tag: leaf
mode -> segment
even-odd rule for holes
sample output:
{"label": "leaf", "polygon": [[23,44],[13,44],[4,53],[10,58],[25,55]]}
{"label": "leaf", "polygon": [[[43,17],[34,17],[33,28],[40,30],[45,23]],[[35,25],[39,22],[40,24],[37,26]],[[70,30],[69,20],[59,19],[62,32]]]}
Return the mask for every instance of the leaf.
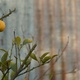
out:
{"label": "leaf", "polygon": [[21,42],[21,38],[18,36],[16,37],[15,38],[15,42],[17,46],[19,46]]}
{"label": "leaf", "polygon": [[50,53],[48,52],[45,53],[39,58],[42,59],[47,55]]}
{"label": "leaf", "polygon": [[1,68],[3,72],[5,72],[7,68],[7,66],[5,62],[1,62]]}
{"label": "leaf", "polygon": [[5,62],[6,61],[8,56],[8,52],[7,52],[2,56],[1,61],[1,62]]}
{"label": "leaf", "polygon": [[12,69],[15,73],[17,69],[16,68],[16,63],[12,62],[10,64],[11,69]]}
{"label": "leaf", "polygon": [[38,60],[35,54],[33,52],[30,56],[31,58],[37,61],[38,61]]}
{"label": "leaf", "polygon": [[47,56],[42,60],[41,60],[43,64],[50,60],[51,58],[51,56]]}
{"label": "leaf", "polygon": [[14,70],[13,72],[12,70],[10,77],[12,78],[15,74]]}
{"label": "leaf", "polygon": [[29,58],[26,62],[27,67],[31,62],[31,60]]}
{"label": "leaf", "polygon": [[4,79],[2,80],[8,80],[8,75],[5,75]]}
{"label": "leaf", "polygon": [[1,51],[6,52],[8,52],[4,49],[0,49]]}
{"label": "leaf", "polygon": [[52,56],[51,59],[52,59],[57,56],[59,55],[56,54]]}
{"label": "leaf", "polygon": [[27,45],[25,44],[30,43],[33,41],[29,39],[25,39],[23,42],[23,45]]}
{"label": "leaf", "polygon": [[[31,63],[31,59],[28,59],[25,64],[25,65],[29,65]],[[21,62],[24,62],[24,60],[21,60]]]}
{"label": "leaf", "polygon": [[13,60],[8,60],[4,62],[4,64],[9,66],[11,61]]}

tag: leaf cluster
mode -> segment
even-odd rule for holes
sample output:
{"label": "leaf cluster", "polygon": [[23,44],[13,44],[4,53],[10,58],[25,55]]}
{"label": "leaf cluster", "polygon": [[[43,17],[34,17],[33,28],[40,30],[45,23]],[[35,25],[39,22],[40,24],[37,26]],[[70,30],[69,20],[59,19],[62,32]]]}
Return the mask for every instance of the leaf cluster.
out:
{"label": "leaf cluster", "polygon": [[[50,62],[55,56],[58,56],[56,55],[51,56],[47,55],[50,53],[48,52],[42,54],[44,55],[42,55],[38,58],[34,52],[35,49],[37,45],[35,43],[32,47],[28,48],[30,49],[27,54],[28,55],[25,55],[24,59],[21,59],[21,54],[20,56],[21,52],[21,49],[23,49],[23,46],[27,45],[30,46],[32,44],[33,40],[29,39],[24,39],[22,42],[22,39],[18,36],[16,36],[12,41],[12,47],[10,51],[10,52],[3,49],[0,49],[0,51],[3,51],[4,53],[1,58],[0,63],[0,70],[2,73],[2,79],[0,80],[15,80],[16,78],[17,77],[33,70],[45,64]],[[31,63],[33,59],[34,60],[37,61],[39,65],[36,66],[30,69],[28,69],[28,67]],[[15,55],[13,52],[13,48],[15,48]]]}

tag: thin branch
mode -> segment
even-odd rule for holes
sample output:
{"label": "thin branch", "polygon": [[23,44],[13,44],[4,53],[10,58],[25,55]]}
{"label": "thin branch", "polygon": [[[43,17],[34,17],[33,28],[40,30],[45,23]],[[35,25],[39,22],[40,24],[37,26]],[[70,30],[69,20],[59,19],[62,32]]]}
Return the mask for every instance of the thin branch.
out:
{"label": "thin branch", "polygon": [[32,50],[31,48],[28,54],[25,58],[24,62],[22,63],[20,67],[15,74],[11,80],[14,80],[22,70],[23,66],[25,65],[26,61],[30,56],[33,51],[36,47],[38,45],[34,44],[32,48]]}
{"label": "thin branch", "polygon": [[[17,70],[18,64],[17,53],[18,55],[17,51],[17,47],[16,43],[14,43],[15,47],[15,51],[16,57],[15,55],[16,63],[16,72]],[[14,32],[14,40],[16,38],[15,31]]]}
{"label": "thin branch", "polygon": [[2,69],[0,67],[0,70],[4,76],[4,73]]}
{"label": "thin branch", "polygon": [[14,10],[9,10],[9,13],[5,15],[3,15],[0,19],[1,20],[2,20],[10,15],[14,12],[16,11],[16,7]]}
{"label": "thin branch", "polygon": [[41,64],[37,66],[30,69],[31,70],[26,70],[26,71],[18,75],[19,76],[31,71],[45,64]]}
{"label": "thin branch", "polygon": [[3,76],[1,80],[4,80],[5,77],[8,72],[9,72],[10,68],[9,67]]}

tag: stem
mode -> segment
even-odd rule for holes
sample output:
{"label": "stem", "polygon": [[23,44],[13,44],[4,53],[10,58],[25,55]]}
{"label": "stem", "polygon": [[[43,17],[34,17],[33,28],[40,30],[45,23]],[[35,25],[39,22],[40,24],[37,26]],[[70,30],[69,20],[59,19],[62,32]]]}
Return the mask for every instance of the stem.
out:
{"label": "stem", "polygon": [[[68,36],[68,40],[64,48],[63,48],[61,53],[56,59],[53,63],[52,65],[56,65],[55,64],[63,54],[67,47],[69,42],[69,38]],[[44,76],[46,73],[50,68],[49,68],[36,80],[40,80],[42,76]]]}
{"label": "stem", "polygon": [[[16,59],[15,57],[16,61],[16,72],[17,70],[18,61],[17,56],[17,47],[15,42],[14,45],[15,43],[15,47]],[[16,36],[15,35],[15,30],[14,33],[14,40]]]}
{"label": "stem", "polygon": [[18,46],[18,53],[20,65],[21,67],[21,56],[20,58],[21,54],[20,56],[20,50]]}
{"label": "stem", "polygon": [[4,20],[2,19],[5,18],[12,14],[14,12],[15,12],[16,9],[12,10],[13,11],[9,10],[9,13],[1,17],[0,20]]}
{"label": "stem", "polygon": [[14,45],[12,42],[12,46],[9,58],[11,59],[13,47]]}

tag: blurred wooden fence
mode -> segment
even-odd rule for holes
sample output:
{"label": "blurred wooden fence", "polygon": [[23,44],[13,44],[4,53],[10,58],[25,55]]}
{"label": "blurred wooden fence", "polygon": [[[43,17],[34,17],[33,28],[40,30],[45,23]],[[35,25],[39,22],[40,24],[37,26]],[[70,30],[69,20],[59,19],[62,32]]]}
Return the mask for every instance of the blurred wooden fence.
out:
{"label": "blurred wooden fence", "polygon": [[[43,53],[47,51],[49,51],[51,56],[52,55],[56,54],[57,52],[58,54],[59,48],[60,50],[59,54],[61,51],[65,46],[68,40],[68,36],[69,37],[69,41],[68,45],[63,54],[56,63],[57,64],[53,65],[54,60],[48,65],[41,67],[39,70],[37,69],[34,71],[30,73],[30,80],[50,80],[49,77],[50,73],[52,74],[52,78],[51,80],[80,80],[80,72],[79,70],[80,64],[79,60],[80,56],[79,51],[80,53],[79,47],[80,49],[80,36],[79,38],[80,31],[79,33],[80,27],[79,27],[80,25],[80,0],[0,0],[0,15],[2,16],[3,12],[5,14],[7,13],[9,9],[13,9],[16,8],[16,12],[14,13],[4,20],[6,23],[7,24],[6,29],[4,32],[0,33],[0,47],[7,48],[5,49],[10,49],[11,41],[11,40],[13,37],[13,32],[15,29],[17,35],[21,36],[23,39],[23,36],[26,37],[34,36],[35,40],[36,43],[37,41],[38,47],[37,49],[39,57]],[[32,66],[36,65],[35,64],[33,61]],[[45,76],[42,75],[46,74],[45,75]]]}

